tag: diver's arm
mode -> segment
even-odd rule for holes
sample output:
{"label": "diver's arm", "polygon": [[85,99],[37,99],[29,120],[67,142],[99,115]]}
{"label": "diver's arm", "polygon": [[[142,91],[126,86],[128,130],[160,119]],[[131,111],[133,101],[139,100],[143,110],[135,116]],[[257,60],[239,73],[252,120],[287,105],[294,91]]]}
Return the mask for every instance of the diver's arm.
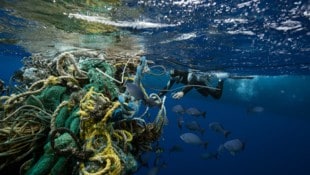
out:
{"label": "diver's arm", "polygon": [[192,84],[194,84],[194,79],[190,78],[188,78],[189,74],[188,73],[184,73],[182,76],[181,81],[181,83],[185,84],[184,85],[183,89],[180,91],[176,93],[171,97],[175,99],[180,99],[193,88]]}
{"label": "diver's arm", "polygon": [[168,82],[167,84],[158,94],[160,97],[166,94],[170,88],[174,85],[175,82],[176,81],[171,78]]}
{"label": "diver's arm", "polygon": [[192,84],[189,84],[185,85],[185,86],[182,90],[182,91],[184,95],[190,91],[190,90],[194,87],[190,85]]}
{"label": "diver's arm", "polygon": [[180,99],[181,98],[188,92],[192,89],[192,86],[188,86],[184,88],[180,91],[176,93],[171,97],[175,99]]}
{"label": "diver's arm", "polygon": [[186,78],[185,80],[184,78],[184,82],[183,82],[185,86],[184,87],[182,90],[182,91],[184,95],[190,91],[194,86],[192,85],[196,85],[200,83],[201,82],[197,82],[196,78],[192,76],[190,77],[192,78],[189,78],[190,74],[188,74]]}

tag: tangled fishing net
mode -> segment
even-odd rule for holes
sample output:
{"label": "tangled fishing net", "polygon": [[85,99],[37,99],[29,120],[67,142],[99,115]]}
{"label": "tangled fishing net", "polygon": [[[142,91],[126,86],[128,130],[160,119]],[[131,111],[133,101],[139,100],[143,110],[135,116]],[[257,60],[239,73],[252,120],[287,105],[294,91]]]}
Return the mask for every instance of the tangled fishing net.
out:
{"label": "tangled fishing net", "polygon": [[[113,175],[134,173],[137,169],[139,162],[138,158],[142,153],[152,150],[152,144],[160,138],[166,118],[166,112],[164,104],[165,98],[160,98],[153,94],[148,95],[142,85],[141,78],[146,70],[148,61],[142,56],[120,56],[88,50],[80,50],[78,51],[70,51],[62,53],[53,59],[42,59],[39,55],[34,55],[24,60],[25,66],[23,73],[19,80],[22,82],[18,91],[7,96],[1,96],[0,117],[0,170],[14,163],[20,163],[20,174],[33,175],[85,174],[90,175],[109,174]],[[151,122],[146,122],[145,117],[146,112],[139,114],[140,106],[144,105],[141,99],[137,99],[130,94],[126,88],[125,82],[135,83],[144,94],[146,99],[152,99],[158,111]]]}

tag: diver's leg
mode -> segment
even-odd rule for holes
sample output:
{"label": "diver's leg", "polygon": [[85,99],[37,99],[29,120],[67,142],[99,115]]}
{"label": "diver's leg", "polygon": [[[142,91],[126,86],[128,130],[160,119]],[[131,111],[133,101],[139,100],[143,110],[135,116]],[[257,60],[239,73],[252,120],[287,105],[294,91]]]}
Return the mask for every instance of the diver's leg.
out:
{"label": "diver's leg", "polygon": [[221,98],[224,84],[224,81],[223,80],[219,80],[216,89],[207,89],[208,93],[209,94],[215,99],[219,99]]}
{"label": "diver's leg", "polygon": [[223,80],[219,80],[218,84],[217,84],[216,88],[213,89],[209,88],[197,88],[197,91],[201,94],[205,96],[211,95],[214,99],[220,99],[222,96],[224,84],[224,81]]}
{"label": "diver's leg", "polygon": [[198,92],[202,95],[207,97],[209,94],[209,89],[205,88],[197,87],[195,87]]}
{"label": "diver's leg", "polygon": [[198,86],[195,86],[195,89],[202,95],[207,97],[209,95],[210,89],[206,87],[206,84],[201,82],[196,82],[195,84]]}

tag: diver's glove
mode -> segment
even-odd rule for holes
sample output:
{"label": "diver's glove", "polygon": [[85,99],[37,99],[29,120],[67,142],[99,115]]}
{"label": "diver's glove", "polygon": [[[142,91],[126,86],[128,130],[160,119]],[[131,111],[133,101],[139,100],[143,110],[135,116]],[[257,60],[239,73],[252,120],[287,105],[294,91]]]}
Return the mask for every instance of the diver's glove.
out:
{"label": "diver's glove", "polygon": [[173,94],[172,98],[177,99],[179,99],[183,97],[184,96],[184,92],[180,91],[178,92],[174,94]]}

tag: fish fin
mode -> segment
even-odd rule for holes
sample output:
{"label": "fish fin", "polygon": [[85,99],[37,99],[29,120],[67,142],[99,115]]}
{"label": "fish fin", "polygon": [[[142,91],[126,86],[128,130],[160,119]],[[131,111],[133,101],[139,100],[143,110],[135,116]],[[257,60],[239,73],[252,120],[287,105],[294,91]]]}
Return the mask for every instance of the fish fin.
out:
{"label": "fish fin", "polygon": [[203,119],[204,118],[206,118],[206,112],[202,112]]}
{"label": "fish fin", "polygon": [[206,150],[208,147],[209,142],[208,144],[208,142],[204,142],[203,145]]}
{"label": "fish fin", "polygon": [[224,137],[226,138],[232,133],[230,131],[224,131]]}
{"label": "fish fin", "polygon": [[237,155],[236,154],[235,152],[231,151],[230,150],[230,154],[233,156]]}
{"label": "fish fin", "polygon": [[214,155],[215,160],[216,159],[219,159],[219,152],[217,150]]}
{"label": "fish fin", "polygon": [[242,146],[241,150],[244,151],[245,148],[248,143],[248,139],[246,138],[241,138],[240,140],[242,144]]}
{"label": "fish fin", "polygon": [[242,144],[242,151],[245,149],[246,141],[243,141]]}
{"label": "fish fin", "polygon": [[204,136],[205,130],[203,127],[200,131],[202,136],[203,134]]}
{"label": "fish fin", "polygon": [[225,149],[223,144],[221,144],[218,148],[217,152],[219,153],[217,154],[220,154],[224,152],[224,148]]}

